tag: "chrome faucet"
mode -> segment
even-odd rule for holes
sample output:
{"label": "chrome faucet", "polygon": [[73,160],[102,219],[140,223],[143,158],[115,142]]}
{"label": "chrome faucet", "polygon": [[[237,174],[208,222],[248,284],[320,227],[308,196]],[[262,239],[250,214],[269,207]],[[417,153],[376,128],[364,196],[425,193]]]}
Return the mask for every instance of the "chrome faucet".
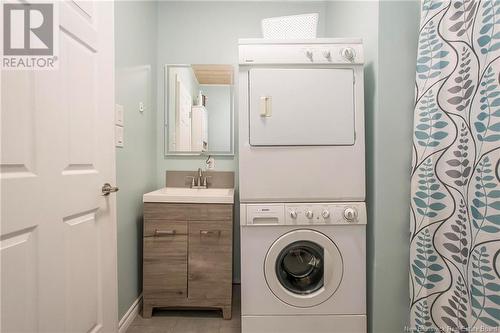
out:
{"label": "chrome faucet", "polygon": [[206,188],[206,177],[204,180],[202,186],[203,172],[201,168],[198,168],[198,175],[197,180],[198,188],[202,188],[204,184],[204,188]]}
{"label": "chrome faucet", "polygon": [[197,176],[190,176],[188,177],[192,178],[191,184],[191,188],[201,189],[205,189],[208,187],[207,184],[207,179],[209,176],[208,177],[203,175],[203,172],[201,168],[199,168],[197,172]]}

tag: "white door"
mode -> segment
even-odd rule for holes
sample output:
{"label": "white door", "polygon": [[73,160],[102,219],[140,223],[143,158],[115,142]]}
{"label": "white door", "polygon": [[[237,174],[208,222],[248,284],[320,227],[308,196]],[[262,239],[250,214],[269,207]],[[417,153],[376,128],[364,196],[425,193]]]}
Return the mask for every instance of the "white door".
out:
{"label": "white door", "polygon": [[354,74],[352,69],[330,69],[256,68],[249,71],[249,101],[250,145],[255,146],[348,145],[354,145]]}
{"label": "white door", "polygon": [[114,105],[113,2],[72,1],[59,4],[60,18],[59,41],[59,70],[47,71],[5,71],[1,73],[1,245],[1,332],[112,332],[117,330],[116,221],[114,195],[103,197],[100,190],[104,182],[115,182],[115,158],[113,134]]}
{"label": "white door", "polygon": [[188,90],[179,77],[177,77],[176,80],[176,151],[192,151],[191,132],[191,126],[192,128],[191,120],[192,98]]}

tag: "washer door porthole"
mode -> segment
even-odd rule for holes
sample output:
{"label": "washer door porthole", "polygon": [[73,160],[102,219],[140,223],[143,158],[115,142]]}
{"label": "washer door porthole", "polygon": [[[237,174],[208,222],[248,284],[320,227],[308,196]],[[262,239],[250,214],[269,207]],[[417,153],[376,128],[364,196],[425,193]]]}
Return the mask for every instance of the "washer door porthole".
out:
{"label": "washer door porthole", "polygon": [[276,261],[276,271],[277,277],[281,284],[290,292],[300,295],[310,294],[320,289],[324,284],[324,251],[322,247],[315,243],[308,241],[296,241],[284,248],[279,255]]}
{"label": "washer door porthole", "polygon": [[306,229],[299,229],[284,234],[272,244],[266,256],[264,266],[265,276],[268,286],[275,296],[285,303],[298,307],[311,307],[322,303],[331,297],[337,290],[341,282],[343,274],[343,261],[339,250],[333,241],[328,237],[317,231]]}

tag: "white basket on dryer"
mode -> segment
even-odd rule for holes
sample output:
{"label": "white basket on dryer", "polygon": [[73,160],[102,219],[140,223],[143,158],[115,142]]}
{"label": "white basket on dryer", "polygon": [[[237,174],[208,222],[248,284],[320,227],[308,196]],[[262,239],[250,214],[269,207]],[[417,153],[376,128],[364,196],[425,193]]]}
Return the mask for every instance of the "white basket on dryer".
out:
{"label": "white basket on dryer", "polygon": [[262,26],[263,37],[269,39],[302,39],[317,38],[317,29],[319,17],[319,13],[309,13],[311,14],[306,14],[287,16],[267,18],[262,20],[261,24]]}

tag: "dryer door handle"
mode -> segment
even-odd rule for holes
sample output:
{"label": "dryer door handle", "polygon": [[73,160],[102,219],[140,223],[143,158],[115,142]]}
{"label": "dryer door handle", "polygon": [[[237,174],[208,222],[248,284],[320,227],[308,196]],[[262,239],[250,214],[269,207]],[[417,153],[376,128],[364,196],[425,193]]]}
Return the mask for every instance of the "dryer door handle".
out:
{"label": "dryer door handle", "polygon": [[263,117],[271,117],[272,115],[272,97],[270,96],[261,96],[260,99],[260,116]]}

